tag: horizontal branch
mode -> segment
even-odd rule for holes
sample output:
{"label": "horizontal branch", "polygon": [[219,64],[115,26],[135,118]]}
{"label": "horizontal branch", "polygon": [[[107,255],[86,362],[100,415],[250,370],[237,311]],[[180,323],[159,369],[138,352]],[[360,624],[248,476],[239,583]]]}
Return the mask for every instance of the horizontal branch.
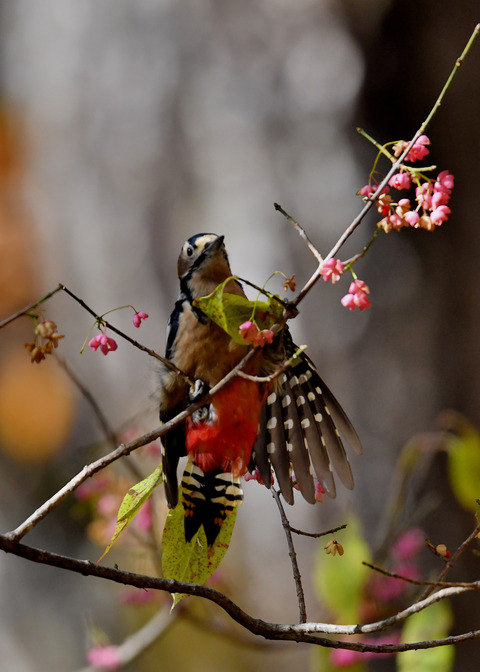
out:
{"label": "horizontal branch", "polygon": [[11,540],[5,535],[0,535],[0,550],[36,562],[75,572],[87,576],[93,576],[136,588],[159,590],[170,593],[184,593],[206,599],[218,605],[235,621],[253,634],[269,640],[291,641],[364,652],[383,653],[397,653],[411,650],[432,648],[456,643],[480,637],[480,630],[454,635],[440,639],[398,644],[377,644],[337,640],[319,636],[320,634],[349,635],[356,635],[376,632],[407,618],[410,614],[421,610],[433,603],[450,596],[473,590],[480,590],[480,582],[475,582],[467,586],[443,589],[394,616],[381,622],[364,625],[336,625],[319,623],[289,624],[271,623],[251,616],[225,595],[210,587],[163,578],[157,578],[98,565],[90,561],[81,560],[31,547]]}

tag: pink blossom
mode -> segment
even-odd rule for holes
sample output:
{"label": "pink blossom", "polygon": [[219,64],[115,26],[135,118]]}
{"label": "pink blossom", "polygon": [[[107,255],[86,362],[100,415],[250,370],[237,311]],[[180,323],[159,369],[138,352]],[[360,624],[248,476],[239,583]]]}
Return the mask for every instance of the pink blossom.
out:
{"label": "pink blossom", "polygon": [[350,284],[349,291],[341,300],[342,305],[352,311],[357,307],[362,311],[370,307],[371,305],[368,295],[370,291],[368,286],[361,280],[356,280]]}
{"label": "pink blossom", "polygon": [[148,314],[142,311],[139,312],[135,313],[135,314],[132,319],[133,323],[136,328],[140,327],[142,320],[146,320],[149,316]]}
{"label": "pink blossom", "polygon": [[431,220],[434,224],[441,225],[442,222],[447,220],[448,216],[451,212],[450,208],[445,205],[441,205],[431,212],[430,217]]}
{"label": "pink blossom", "polygon": [[324,262],[320,273],[326,283],[330,279],[333,284],[338,281],[340,277],[344,270],[341,260],[331,258]]}
{"label": "pink blossom", "polygon": [[116,342],[113,338],[109,337],[104,333],[99,334],[91,339],[90,340],[88,345],[95,351],[100,347],[100,349],[105,356],[111,351],[115,351],[118,346]]}
{"label": "pink blossom", "polygon": [[431,209],[432,205],[433,189],[430,183],[426,182],[416,188],[416,200],[423,208],[427,210]]}
{"label": "pink blossom", "polygon": [[250,320],[243,323],[239,326],[240,335],[242,336],[243,341],[247,344],[253,345],[255,347],[263,347],[268,343],[272,343],[274,335],[272,330],[268,329],[264,329],[260,331],[257,325],[252,321]]}
{"label": "pink blossom", "polygon": [[[374,194],[378,189],[378,185],[374,184],[372,185],[368,184],[364,186],[357,192],[357,195],[361,195],[366,197],[370,197],[374,195]],[[388,193],[390,187],[386,186],[381,190],[380,194],[384,194]]]}
{"label": "pink blossom", "polygon": [[418,212],[414,211],[410,211],[410,212],[405,213],[404,218],[405,221],[411,226],[415,227],[417,224],[419,220],[419,216]]}
{"label": "pink blossom", "polygon": [[450,193],[445,191],[434,191],[432,198],[432,210],[434,210],[441,205],[445,205],[449,202],[450,198]]}
{"label": "pink blossom", "polygon": [[439,173],[436,180],[435,185],[435,190],[441,190],[445,189],[449,191],[453,190],[454,184],[454,176],[447,171],[449,170],[444,170]]}
{"label": "pink blossom", "polygon": [[398,190],[409,189],[411,186],[411,175],[407,172],[400,172],[395,174],[390,178],[389,183],[390,186]]}
{"label": "pink blossom", "polygon": [[255,337],[253,343],[254,346],[259,347],[264,347],[267,343],[271,344],[273,340],[274,335],[272,330],[266,329],[262,329],[264,330],[259,331]]}
{"label": "pink blossom", "polygon": [[398,230],[404,226],[403,217],[402,217],[396,213],[393,213],[387,218],[389,223],[394,229]]}
{"label": "pink blossom", "polygon": [[425,146],[430,144],[429,138],[425,135],[421,135],[415,142],[413,146],[408,153],[405,159],[412,162],[423,159],[429,153],[429,149]]}
{"label": "pink blossom", "polygon": [[256,337],[259,331],[259,330],[256,324],[250,320],[249,320],[239,325],[239,331],[241,336],[243,340],[246,344],[253,344]]}
{"label": "pink blossom", "polygon": [[87,654],[87,659],[89,664],[107,670],[115,670],[119,668],[121,664],[117,649],[117,647],[111,645],[103,647],[100,646],[90,649]]}

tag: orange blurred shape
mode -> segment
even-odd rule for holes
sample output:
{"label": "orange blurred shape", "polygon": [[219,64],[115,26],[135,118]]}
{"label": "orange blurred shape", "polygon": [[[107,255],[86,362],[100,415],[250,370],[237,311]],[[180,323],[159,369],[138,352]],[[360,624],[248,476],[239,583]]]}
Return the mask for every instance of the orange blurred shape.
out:
{"label": "orange blurred shape", "polygon": [[74,409],[74,399],[71,383],[59,369],[55,362],[46,360],[39,364],[31,364],[27,352],[10,352],[7,360],[5,357],[0,367],[0,449],[10,456],[20,461],[39,462],[49,459],[59,451],[67,439],[72,425]]}

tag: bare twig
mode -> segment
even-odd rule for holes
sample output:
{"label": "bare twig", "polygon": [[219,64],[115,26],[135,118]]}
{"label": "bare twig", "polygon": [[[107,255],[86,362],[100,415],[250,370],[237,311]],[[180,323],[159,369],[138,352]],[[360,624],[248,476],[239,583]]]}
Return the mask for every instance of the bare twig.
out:
{"label": "bare twig", "polygon": [[[464,552],[471,545],[475,539],[479,537],[480,531],[480,524],[478,524],[468,537],[463,541],[452,556],[448,560],[438,578],[436,583],[440,583],[459,558]],[[426,590],[424,594],[421,596],[420,600],[427,598],[435,588],[433,587]]]}
{"label": "bare twig", "polygon": [[292,566],[293,576],[296,588],[297,597],[299,608],[299,622],[304,624],[307,620],[305,598],[298,564],[289,522],[287,517],[278,492],[273,488],[271,489],[272,495],[277,505],[286,537]]}
{"label": "bare twig", "polygon": [[238,376],[254,382],[261,383],[271,382],[274,380],[293,364],[294,360],[303,352],[307,349],[307,345],[303,345],[298,347],[294,354],[280,366],[271,374],[267,376],[254,376],[246,373],[240,370],[237,373]]}
{"label": "bare twig", "polygon": [[347,524],[343,524],[339,526],[326,531],[321,532],[317,533],[312,533],[301,530],[290,526],[290,531],[293,533],[313,538],[320,538],[327,535],[333,534],[347,527]]}
{"label": "bare twig", "polygon": [[277,203],[274,203],[274,208],[282,214],[294,227],[298,233],[319,263],[322,264],[323,260],[322,256],[315,246],[314,246],[303,227]]}
{"label": "bare twig", "polygon": [[30,311],[35,309],[53,296],[57,293],[63,289],[60,285],[53,290],[49,292],[45,295],[36,301],[29,304],[19,311],[11,315],[0,322],[0,329],[17,319],[29,313]]}

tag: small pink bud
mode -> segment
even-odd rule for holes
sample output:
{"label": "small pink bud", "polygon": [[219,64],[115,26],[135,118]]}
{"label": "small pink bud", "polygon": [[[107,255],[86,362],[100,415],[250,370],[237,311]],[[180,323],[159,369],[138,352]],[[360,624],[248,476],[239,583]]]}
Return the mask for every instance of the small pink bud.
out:
{"label": "small pink bud", "polygon": [[142,311],[136,312],[132,319],[133,323],[136,328],[139,328],[143,319],[144,320],[150,316],[148,314]]}

